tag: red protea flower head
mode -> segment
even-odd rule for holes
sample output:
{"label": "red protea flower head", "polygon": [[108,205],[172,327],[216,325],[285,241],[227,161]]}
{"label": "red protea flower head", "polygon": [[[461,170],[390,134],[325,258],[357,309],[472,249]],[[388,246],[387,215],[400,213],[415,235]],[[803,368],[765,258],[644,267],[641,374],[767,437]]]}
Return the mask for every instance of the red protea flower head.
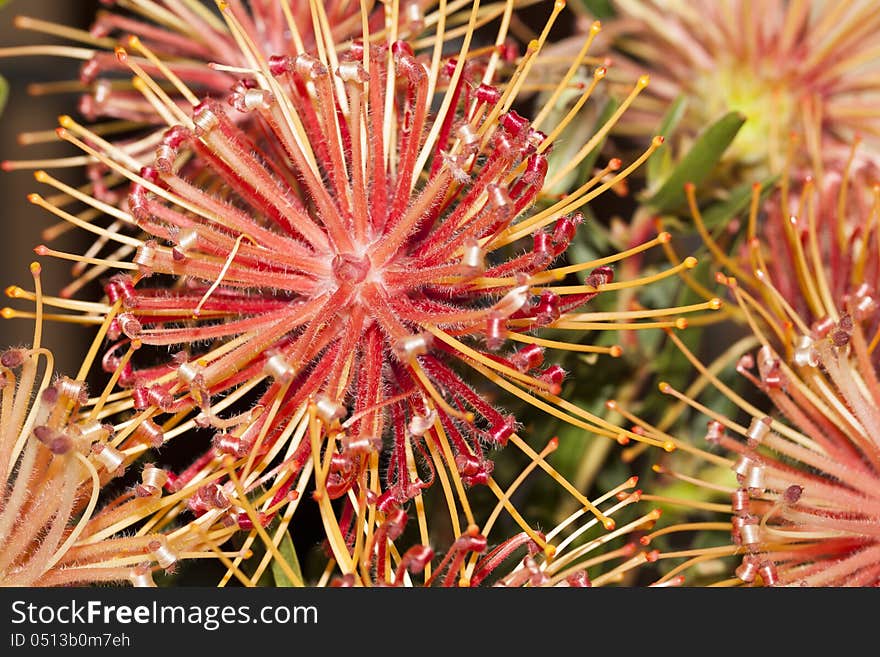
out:
{"label": "red protea flower head", "polygon": [[[57,134],[133,186],[122,210],[76,191],[40,170],[37,179],[146,233],[144,239],[96,228],[36,194],[31,201],[131,252],[134,261],[98,257],[102,242],[85,258],[38,246],[37,252],[88,263],[90,276],[106,267],[124,271],[106,280],[107,303],[88,307],[111,318],[104,362],[130,391],[116,399],[116,408],[137,411],[132,423],[156,427],[163,442],[199,427],[215,430],[214,446],[202,465],[226,472],[237,494],[267,491],[248,516],[229,508],[230,523],[260,533],[279,516],[283,532],[311,481],[332,556],[345,576],[386,579],[376,547],[400,537],[405,506],[414,501],[423,546],[428,540],[422,491],[439,481],[456,537],[476,522],[465,489],[482,484],[500,496],[488,452],[511,442],[557,479],[610,530],[615,524],[517,435],[517,421],[499,405],[499,389],[593,433],[623,442],[635,439],[672,450],[672,444],[622,430],[559,397],[566,372],[549,359],[548,348],[619,356],[620,347],[582,345],[534,335],[545,327],[568,331],[686,326],[682,313],[718,309],[718,299],[680,309],[639,309],[618,313],[576,312],[596,294],[664,278],[696,265],[693,258],[645,280],[614,282],[611,265],[629,252],[586,263],[558,263],[583,220],[577,210],[640,166],[663,139],[626,167],[613,159],[564,199],[546,199],[541,192],[555,134],[541,132],[542,111],[534,123],[512,108],[563,4],[555,2],[548,25],[520,58],[506,47],[505,20],[492,48],[471,49],[480,6],[470,9],[461,46],[454,56],[442,55],[439,36],[430,55],[418,56],[401,34],[394,12],[378,34],[365,27],[361,39],[338,45],[325,25],[316,33],[316,50],[265,56],[235,11],[225,5],[221,12],[246,62],[230,95],[181,106],[164,96],[154,78],[122,47],[116,52],[141,81],[137,86],[169,124],[148,167],[67,116]],[[511,77],[493,85],[502,58],[511,56]],[[156,67],[186,98],[185,83],[157,62]],[[525,532],[551,554],[554,550],[515,513]],[[634,254],[669,241],[664,233],[630,251]],[[170,356],[156,363],[143,357],[148,347]],[[143,346],[131,361],[121,362],[133,342]],[[585,282],[553,285],[580,271]],[[599,140],[594,139],[574,159],[582,161]]]}
{"label": "red protea flower head", "polygon": [[[739,272],[735,279],[719,273],[719,281],[727,286],[752,334],[730,347],[717,364],[706,366],[676,336],[670,337],[702,376],[737,406],[743,416],[722,414],[663,382],[661,391],[689,404],[709,417],[706,439],[725,455],[702,452],[713,465],[732,468],[733,486],[686,477],[686,481],[729,494],[730,505],[705,502],[696,508],[730,513],[730,523],[706,523],[708,529],[730,528],[733,544],[694,552],[684,567],[719,556],[741,555],[735,577],[746,584],[828,586],[867,586],[880,584],[880,549],[876,529],[880,522],[880,446],[874,429],[880,421],[880,381],[876,348],[880,340],[880,311],[875,297],[880,279],[877,218],[880,207],[878,167],[854,156],[818,177],[784,182],[765,205],[762,224],[757,224],[758,189],[749,222],[749,245],[743,262],[725,258],[725,264]],[[765,395],[766,403],[754,402],[724,382],[718,373],[725,362],[736,361],[736,370]],[[672,465],[660,469],[677,477]]]}
{"label": "red protea flower head", "polygon": [[614,0],[615,18],[606,21],[604,34],[610,36],[622,57],[614,57],[614,69],[627,75],[647,68],[653,78],[650,90],[640,98],[618,127],[623,132],[645,134],[655,130],[671,101],[681,94],[689,100],[681,132],[689,140],[702,128],[729,111],[739,111],[748,118],[725,157],[733,163],[782,170],[788,131],[820,128],[821,142],[812,143],[812,150],[826,157],[860,133],[875,139],[880,133],[880,114],[876,109],[877,42],[880,37],[880,22],[873,2],[866,0],[845,3],[732,0],[685,2]]}

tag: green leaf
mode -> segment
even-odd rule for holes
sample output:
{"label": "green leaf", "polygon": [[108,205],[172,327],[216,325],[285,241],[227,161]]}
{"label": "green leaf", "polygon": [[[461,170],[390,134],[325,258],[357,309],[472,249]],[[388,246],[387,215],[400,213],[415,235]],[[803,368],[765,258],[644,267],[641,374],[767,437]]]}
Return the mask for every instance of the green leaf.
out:
{"label": "green leaf", "polygon": [[[0,75],[0,113],[2,113],[8,98],[9,87],[7,80]],[[4,0],[0,0],[1,3]]]}
{"label": "green leaf", "polygon": [[[609,98],[598,117],[594,125],[593,134],[595,134],[611,117],[617,109],[620,103],[617,99]],[[586,157],[580,165],[579,170],[588,173],[587,178],[591,177],[593,168],[598,157],[602,150],[607,138],[607,134],[593,149]]]}
{"label": "green leaf", "polygon": [[[671,153],[668,147],[664,143],[647,162],[647,178],[649,189],[655,189],[660,184],[661,178],[672,166]],[[657,134],[662,135],[668,140],[670,135],[675,131],[687,108],[687,96],[679,95],[673,102],[661,122]]]}
{"label": "green leaf", "polygon": [[746,120],[745,116],[738,112],[729,112],[702,132],[690,150],[681,160],[656,193],[646,202],[659,212],[671,212],[680,207],[685,201],[684,187],[687,182],[698,185],[707,177],[718,162]]}
{"label": "green leaf", "polygon": [[610,0],[580,0],[582,3],[595,18],[600,19],[607,19],[612,18],[616,15],[611,4]]}
{"label": "green leaf", "polygon": [[[296,552],[291,538],[289,532],[286,532],[279,546],[279,551],[286,561],[290,564],[293,571],[302,583],[303,580],[302,573]],[[276,586],[281,587],[291,587],[295,585],[288,577],[283,570],[277,560],[273,560],[271,566]]]}
{"label": "green leaf", "polygon": [[[743,212],[750,203],[753,191],[751,182],[735,188],[731,193],[728,198],[721,202],[715,203],[701,213],[703,221],[708,228],[712,228],[729,220]],[[765,199],[774,188],[781,175],[777,174],[767,178],[761,182],[761,201]]]}

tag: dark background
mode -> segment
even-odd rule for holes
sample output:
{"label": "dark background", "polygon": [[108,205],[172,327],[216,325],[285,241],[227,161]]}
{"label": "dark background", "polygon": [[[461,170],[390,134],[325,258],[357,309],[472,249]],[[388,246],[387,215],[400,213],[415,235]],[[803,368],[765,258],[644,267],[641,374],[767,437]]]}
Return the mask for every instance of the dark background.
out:
{"label": "dark background", "polygon": [[[27,94],[28,83],[77,79],[80,62],[57,57],[29,56],[0,59],[0,73],[10,84],[10,94],[0,121],[0,160],[34,159],[75,154],[66,144],[19,146],[17,139],[19,132],[50,129],[57,126],[57,115],[65,113],[76,115],[77,94],[62,94],[34,97]],[[48,189],[34,180],[32,170],[0,172],[0,290],[13,283],[27,289],[34,288],[27,265],[36,259],[32,248],[41,242],[40,232],[54,222],[54,218],[47,212],[30,204],[25,198],[28,193],[37,191],[46,194]],[[96,0],[11,0],[0,9],[0,48],[39,44],[74,44],[66,40],[38,33],[16,29],[12,22],[16,15],[23,14],[87,30],[99,4]],[[83,354],[83,344],[89,337],[90,329],[50,322],[45,325],[46,345],[55,351],[58,372],[75,375]],[[8,346],[30,344],[34,323],[24,319],[0,320],[0,350]],[[50,258],[38,258],[43,266],[44,290],[53,295],[70,277],[70,263],[57,262]],[[72,232],[52,247],[81,253],[85,242],[80,230]],[[79,170],[51,172],[67,182],[80,182]],[[0,306],[10,305],[25,310],[33,310],[26,300],[9,300],[4,294]]]}

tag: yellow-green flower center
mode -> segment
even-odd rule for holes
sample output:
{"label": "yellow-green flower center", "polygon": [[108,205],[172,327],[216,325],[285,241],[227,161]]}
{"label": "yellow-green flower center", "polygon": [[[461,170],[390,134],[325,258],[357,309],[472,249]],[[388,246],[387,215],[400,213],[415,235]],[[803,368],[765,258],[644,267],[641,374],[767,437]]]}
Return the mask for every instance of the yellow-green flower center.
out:
{"label": "yellow-green flower center", "polygon": [[695,95],[702,101],[696,110],[701,115],[696,117],[701,125],[705,125],[729,111],[737,111],[745,115],[747,119],[727,153],[728,158],[747,165],[768,164],[781,155],[784,141],[794,113],[794,104],[790,91],[783,81],[761,73],[773,73],[770,69],[763,71],[737,61],[721,62],[718,67],[697,77],[694,82]]}

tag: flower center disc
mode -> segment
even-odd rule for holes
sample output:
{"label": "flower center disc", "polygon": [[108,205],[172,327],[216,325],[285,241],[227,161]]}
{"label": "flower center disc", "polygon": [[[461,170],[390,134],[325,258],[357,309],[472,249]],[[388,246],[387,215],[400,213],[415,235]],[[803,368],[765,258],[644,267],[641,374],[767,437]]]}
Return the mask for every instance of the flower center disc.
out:
{"label": "flower center disc", "polygon": [[332,265],[333,271],[336,279],[339,284],[343,284],[356,285],[362,283],[366,278],[370,270],[372,264],[370,260],[366,255],[360,256],[348,253],[349,254],[337,254],[334,258]]}

